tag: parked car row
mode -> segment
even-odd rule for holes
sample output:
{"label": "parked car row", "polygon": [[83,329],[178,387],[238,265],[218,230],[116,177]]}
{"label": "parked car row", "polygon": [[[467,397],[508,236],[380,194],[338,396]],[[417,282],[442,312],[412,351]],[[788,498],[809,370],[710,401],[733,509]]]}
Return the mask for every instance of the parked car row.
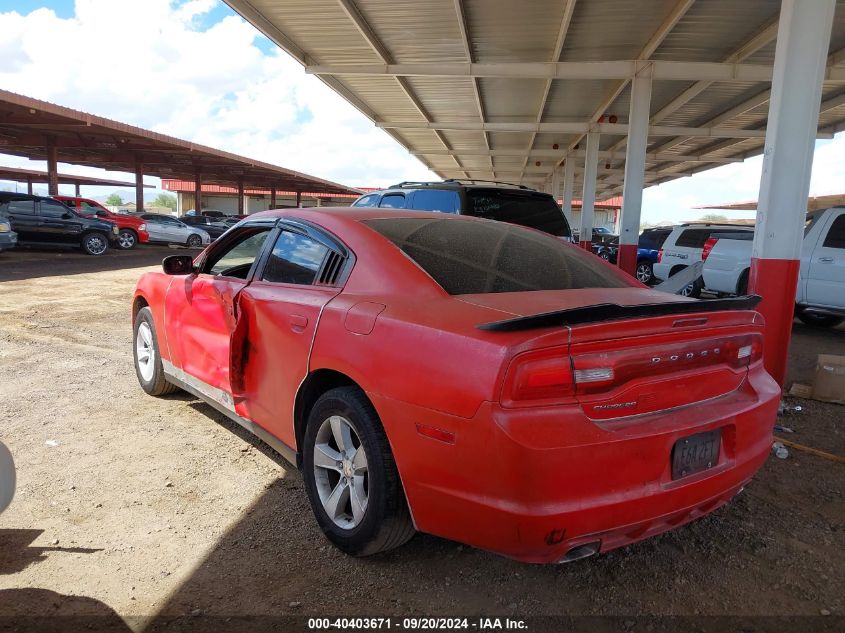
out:
{"label": "parked car row", "polygon": [[95,200],[70,196],[47,197],[13,192],[0,192],[0,252],[21,245],[79,247],[89,255],[102,255],[111,247],[126,250],[140,244],[153,243],[178,244],[193,248],[206,246],[229,229],[229,225],[201,216],[181,219],[162,214],[144,213],[137,215],[113,213]]}

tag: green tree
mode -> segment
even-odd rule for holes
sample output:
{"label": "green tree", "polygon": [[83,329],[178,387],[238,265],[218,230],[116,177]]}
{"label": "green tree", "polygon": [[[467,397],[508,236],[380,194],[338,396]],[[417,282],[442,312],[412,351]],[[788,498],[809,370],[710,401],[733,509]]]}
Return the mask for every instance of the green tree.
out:
{"label": "green tree", "polygon": [[715,223],[725,222],[729,221],[727,217],[723,215],[712,213],[708,213],[710,214],[706,214],[700,218],[700,221]]}
{"label": "green tree", "polygon": [[105,199],[105,204],[111,206],[121,206],[124,202],[120,196],[120,195],[116,193],[112,193]]}
{"label": "green tree", "polygon": [[177,201],[175,196],[168,194],[162,193],[157,196],[157,198],[153,201],[152,206],[157,207],[166,207],[175,210],[177,205]]}

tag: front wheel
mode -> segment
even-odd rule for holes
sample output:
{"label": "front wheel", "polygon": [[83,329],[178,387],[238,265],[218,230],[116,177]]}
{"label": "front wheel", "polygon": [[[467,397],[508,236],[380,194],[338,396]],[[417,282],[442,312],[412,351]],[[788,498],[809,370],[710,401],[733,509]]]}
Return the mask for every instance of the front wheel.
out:
{"label": "front wheel", "polygon": [[367,556],[398,547],[410,539],[414,532],[395,461],[381,423],[373,406],[358,387],[350,386],[331,389],[318,399],[309,416],[302,447],[303,475],[306,491],[318,524],[329,540],[342,552],[355,556]]}
{"label": "front wheel", "polygon": [[652,264],[646,261],[642,261],[637,263],[636,272],[636,276],[639,281],[644,284],[650,283],[654,279],[653,273]]}
{"label": "front wheel", "polygon": [[143,307],[135,317],[133,332],[134,336],[133,354],[136,373],[139,383],[146,393],[153,396],[165,395],[177,391],[178,387],[167,381],[163,369],[152,312],[149,307]]}
{"label": "front wheel", "polygon": [[84,235],[81,242],[82,250],[87,254],[94,256],[99,256],[104,254],[108,249],[108,239],[104,234],[97,232],[91,232]]}
{"label": "front wheel", "polygon": [[187,246],[193,248],[198,248],[202,246],[202,238],[197,234],[191,234],[187,240]]}

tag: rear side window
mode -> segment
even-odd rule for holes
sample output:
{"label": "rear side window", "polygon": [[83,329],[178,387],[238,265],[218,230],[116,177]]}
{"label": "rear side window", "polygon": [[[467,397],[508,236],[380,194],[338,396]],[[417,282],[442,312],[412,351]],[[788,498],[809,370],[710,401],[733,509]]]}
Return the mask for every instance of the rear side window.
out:
{"label": "rear side window", "polygon": [[413,209],[446,213],[457,213],[460,206],[460,198],[457,191],[445,190],[416,190],[412,195],[408,207]]}
{"label": "rear side window", "polygon": [[467,215],[516,224],[536,229],[555,236],[570,237],[570,229],[562,211],[551,196],[517,190],[489,189],[472,189],[467,191]]}
{"label": "rear side window", "polygon": [[40,204],[40,213],[42,217],[61,218],[66,214],[70,215],[70,210],[61,203],[47,200],[42,200]]}
{"label": "rear side window", "polygon": [[653,249],[659,249],[663,244],[667,238],[670,232],[664,231],[650,231],[642,234],[639,240],[639,245],[644,248]]}
{"label": "rear side window", "polygon": [[284,229],[275,244],[263,272],[262,279],[271,282],[308,285],[313,284],[329,249],[324,245],[304,235],[290,231]]}
{"label": "rear side window", "polygon": [[379,207],[384,208],[396,208],[401,209],[405,208],[405,198],[404,194],[387,194],[382,197]]}
{"label": "rear side window", "polygon": [[436,217],[431,219],[411,218],[374,219],[363,222],[395,244],[440,285],[447,292],[452,295],[585,288],[613,288],[634,286],[633,278],[629,284],[621,277],[597,264],[593,256],[554,237],[540,234],[510,224],[495,222],[481,222],[451,218]]}
{"label": "rear side window", "polygon": [[845,249],[845,213],[836,218],[831,225],[822,247],[836,248],[839,249]]}
{"label": "rear side window", "polygon": [[711,233],[711,229],[701,228],[703,229],[687,229],[683,231],[676,241],[675,245],[679,247],[694,248],[702,248],[709,237]]}
{"label": "rear side window", "polygon": [[11,215],[35,215],[35,206],[33,200],[13,200],[8,203],[7,212]]}

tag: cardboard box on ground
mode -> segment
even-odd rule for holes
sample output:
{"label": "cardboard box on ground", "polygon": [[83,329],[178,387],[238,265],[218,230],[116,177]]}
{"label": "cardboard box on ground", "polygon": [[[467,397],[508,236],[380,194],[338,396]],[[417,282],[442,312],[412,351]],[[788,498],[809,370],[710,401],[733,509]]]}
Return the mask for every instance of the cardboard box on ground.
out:
{"label": "cardboard box on ground", "polygon": [[800,398],[809,398],[832,403],[845,404],[845,356],[824,354],[819,354],[817,362],[813,386],[793,382],[788,394]]}

